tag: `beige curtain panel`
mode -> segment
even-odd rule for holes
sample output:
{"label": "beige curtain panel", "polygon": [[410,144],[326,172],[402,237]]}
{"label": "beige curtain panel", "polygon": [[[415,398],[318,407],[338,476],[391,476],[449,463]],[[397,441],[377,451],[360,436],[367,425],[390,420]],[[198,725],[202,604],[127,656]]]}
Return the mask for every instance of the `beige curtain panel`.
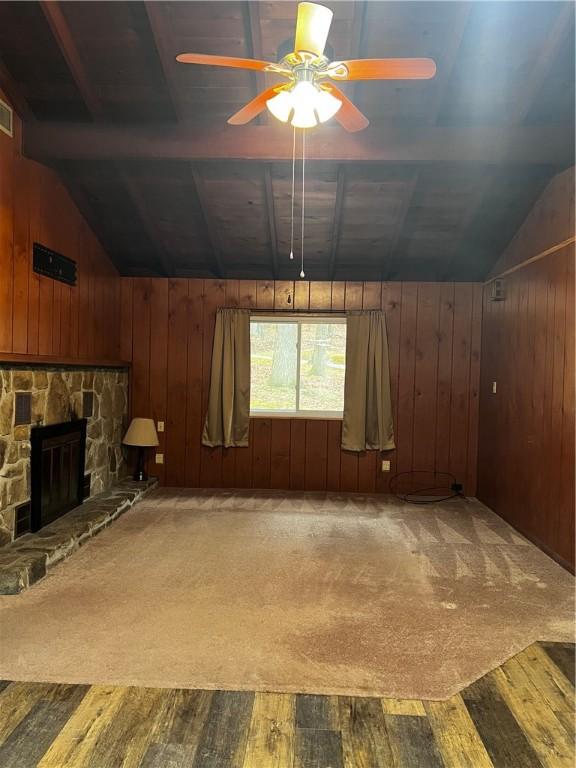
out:
{"label": "beige curtain panel", "polygon": [[248,310],[219,309],[217,313],[213,345],[208,409],[202,437],[202,444],[206,446],[248,447],[249,431],[250,397],[250,315]]}
{"label": "beige curtain panel", "polygon": [[391,405],[389,357],[385,318],[384,311],[363,311],[347,313],[346,364],[344,406],[342,436],[342,448],[351,451],[378,450],[389,450],[395,448]]}

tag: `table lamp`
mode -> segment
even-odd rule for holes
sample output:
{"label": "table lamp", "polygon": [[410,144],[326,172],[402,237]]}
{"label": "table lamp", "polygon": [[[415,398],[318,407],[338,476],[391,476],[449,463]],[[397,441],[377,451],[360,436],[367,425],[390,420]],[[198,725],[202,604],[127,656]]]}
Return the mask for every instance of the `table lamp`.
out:
{"label": "table lamp", "polygon": [[149,418],[134,417],[132,420],[123,440],[124,445],[133,446],[138,448],[138,457],[135,472],[133,478],[136,481],[146,481],[148,478],[145,467],[145,449],[151,447],[158,446],[159,443],[154,421]]}

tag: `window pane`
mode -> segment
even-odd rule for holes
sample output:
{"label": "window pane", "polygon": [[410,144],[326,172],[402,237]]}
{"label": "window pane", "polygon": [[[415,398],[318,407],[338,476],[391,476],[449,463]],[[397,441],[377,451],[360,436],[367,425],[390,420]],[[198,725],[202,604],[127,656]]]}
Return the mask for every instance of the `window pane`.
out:
{"label": "window pane", "polygon": [[346,323],[307,323],[303,322],[301,328],[300,410],[325,411],[342,411],[344,398],[345,353],[346,345]]}
{"label": "window pane", "polygon": [[297,324],[286,322],[259,322],[251,321],[251,411],[296,410],[297,349]]}

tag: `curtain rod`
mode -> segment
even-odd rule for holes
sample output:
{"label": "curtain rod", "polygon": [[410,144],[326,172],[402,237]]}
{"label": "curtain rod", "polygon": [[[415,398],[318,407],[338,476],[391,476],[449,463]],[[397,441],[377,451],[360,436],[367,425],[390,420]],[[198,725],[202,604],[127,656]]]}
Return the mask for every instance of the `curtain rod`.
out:
{"label": "curtain rod", "polygon": [[384,309],[313,309],[275,308],[261,308],[223,305],[216,309],[237,310],[241,310],[253,313],[263,313],[267,314],[274,313],[284,313],[295,314],[300,313],[309,314],[343,314],[363,312],[384,312]]}
{"label": "curtain rod", "polygon": [[320,315],[328,314],[330,315],[345,314],[348,310],[317,309],[313,310],[281,308],[283,309],[271,308],[257,308],[234,306],[222,306],[218,309],[241,310],[248,311],[246,312],[268,314],[272,313],[276,314],[281,313],[295,314]]}

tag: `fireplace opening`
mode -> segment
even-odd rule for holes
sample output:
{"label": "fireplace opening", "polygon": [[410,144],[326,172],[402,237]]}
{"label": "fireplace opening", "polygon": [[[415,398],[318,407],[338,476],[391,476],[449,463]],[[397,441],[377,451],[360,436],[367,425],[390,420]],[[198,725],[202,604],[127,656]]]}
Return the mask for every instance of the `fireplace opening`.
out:
{"label": "fireplace opening", "polygon": [[32,531],[36,531],[82,503],[84,496],[84,480],[87,419],[79,419],[54,425],[34,427],[31,430],[31,513],[30,526]]}

